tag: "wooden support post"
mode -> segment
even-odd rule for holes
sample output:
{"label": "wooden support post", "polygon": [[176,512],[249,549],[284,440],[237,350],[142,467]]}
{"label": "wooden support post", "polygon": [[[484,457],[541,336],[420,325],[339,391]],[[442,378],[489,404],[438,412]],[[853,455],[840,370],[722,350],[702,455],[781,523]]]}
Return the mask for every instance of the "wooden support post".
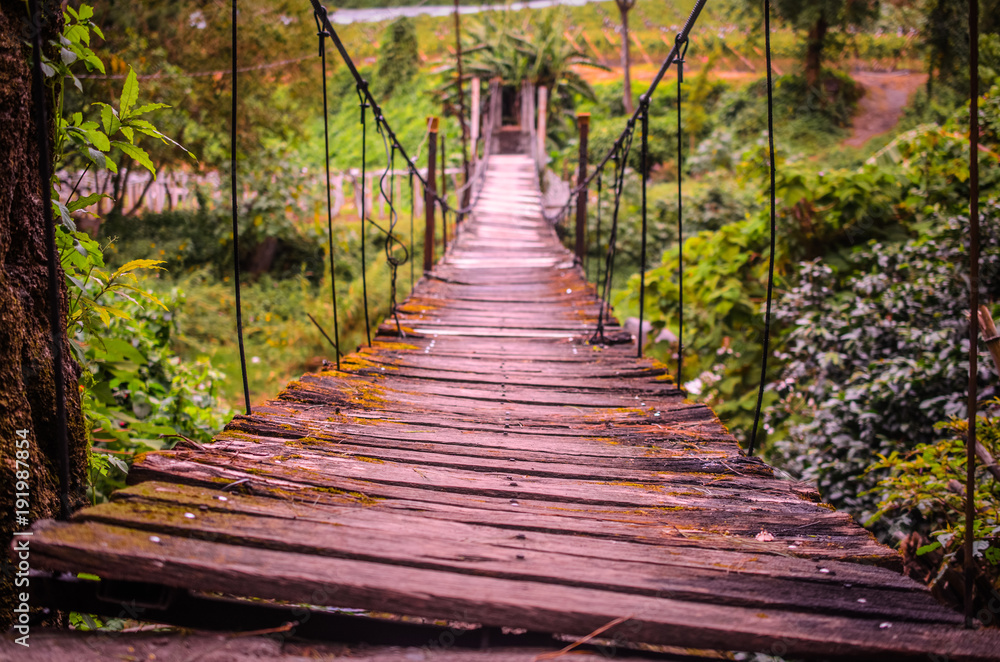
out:
{"label": "wooden support post", "polygon": [[[576,208],[575,252],[577,260],[582,264],[585,256],[585,233],[587,217],[588,190],[584,189],[578,192]],[[580,113],[577,117],[579,140],[579,158],[577,186],[581,186],[587,177],[589,124],[590,113]]]}
{"label": "wooden support post", "polygon": [[[447,169],[445,145],[445,135],[442,133],[440,137],[441,189],[440,196],[442,200],[447,200],[447,177],[446,173]],[[447,249],[448,238],[447,215],[444,207],[442,204],[442,253]]]}
{"label": "wooden support post", "polygon": [[471,80],[471,134],[470,138],[471,152],[471,160],[474,166],[478,160],[478,148],[477,146],[480,133],[480,114],[481,92],[481,81],[479,77],[473,77]]}
{"label": "wooden support post", "polygon": [[429,125],[427,164],[428,162],[425,184],[425,198],[424,202],[425,210],[424,265],[424,272],[430,272],[434,262],[434,250],[435,220],[434,215],[436,191],[436,169],[435,165],[437,150],[438,126],[438,117],[432,117],[428,119]]}
{"label": "wooden support post", "polygon": [[536,152],[538,163],[538,168],[541,173],[547,163],[546,142],[547,120],[547,111],[548,91],[545,86],[539,86],[537,90],[537,147]]}

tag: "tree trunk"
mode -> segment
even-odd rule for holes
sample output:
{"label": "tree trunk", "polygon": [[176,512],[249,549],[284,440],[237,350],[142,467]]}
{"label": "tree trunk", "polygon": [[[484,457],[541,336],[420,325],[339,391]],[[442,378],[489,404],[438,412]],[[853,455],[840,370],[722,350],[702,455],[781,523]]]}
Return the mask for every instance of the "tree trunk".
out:
{"label": "tree trunk", "polygon": [[817,89],[820,82],[822,63],[822,54],[828,29],[828,25],[825,17],[821,16],[808,32],[805,68],[805,74],[807,86],[812,89]]}
{"label": "tree trunk", "polygon": [[[0,256],[0,385],[0,513],[0,631],[11,626],[16,579],[21,580],[16,593],[29,592],[11,559],[10,547],[14,532],[29,528],[15,517],[15,496],[18,470],[28,472],[28,521],[55,516],[59,511],[59,487],[54,394],[55,382],[49,319],[45,233],[52,231],[44,223],[31,89],[30,48],[24,43],[31,38],[25,2],[4,1],[0,17],[0,128]],[[74,361],[67,342],[62,349],[68,419],[71,507],[82,505],[85,499],[87,451],[78,387],[79,368]],[[53,39],[63,23],[60,2],[45,0],[45,15],[54,19],[44,27],[43,42]],[[17,439],[28,439],[27,467],[17,465],[17,446]],[[61,285],[62,307],[65,312],[65,285]],[[60,285],[65,282],[60,268]]]}
{"label": "tree trunk", "polygon": [[622,24],[622,30],[621,35],[622,39],[621,60],[623,71],[623,102],[626,113],[630,115],[634,112],[634,107],[632,97],[630,74],[630,50],[628,20],[628,13],[634,5],[635,0],[615,0],[620,11]]}

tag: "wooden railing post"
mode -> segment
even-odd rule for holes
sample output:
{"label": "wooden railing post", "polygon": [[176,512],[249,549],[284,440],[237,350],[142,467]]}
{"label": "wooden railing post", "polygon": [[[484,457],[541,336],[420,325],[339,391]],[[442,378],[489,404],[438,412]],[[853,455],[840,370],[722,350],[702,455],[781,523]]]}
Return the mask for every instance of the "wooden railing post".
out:
{"label": "wooden railing post", "polygon": [[424,249],[424,271],[429,272],[433,266],[434,256],[436,189],[436,163],[438,128],[438,117],[430,117],[429,122],[428,149],[428,164],[425,185],[425,226]]}
{"label": "wooden railing post", "polygon": [[471,161],[474,166],[478,160],[478,142],[480,134],[480,114],[481,92],[481,82],[479,77],[473,77],[471,80],[471,116],[470,129]]}
{"label": "wooden railing post", "polygon": [[[582,264],[585,257],[585,234],[587,215],[588,190],[584,189],[578,193],[576,209],[575,250],[577,260]],[[587,177],[589,123],[590,117],[589,113],[580,113],[577,117],[579,140],[579,158],[577,186],[581,186]]]}
{"label": "wooden railing post", "polygon": [[536,153],[539,172],[543,171],[547,162],[546,144],[547,124],[547,113],[548,91],[544,85],[537,88],[537,121],[536,142],[537,140]]}

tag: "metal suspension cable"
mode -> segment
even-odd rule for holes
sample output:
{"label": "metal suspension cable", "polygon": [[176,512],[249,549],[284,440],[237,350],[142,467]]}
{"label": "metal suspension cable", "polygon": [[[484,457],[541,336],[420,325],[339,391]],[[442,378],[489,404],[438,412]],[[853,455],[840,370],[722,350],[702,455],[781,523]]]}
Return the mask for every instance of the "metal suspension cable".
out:
{"label": "metal suspension cable", "polygon": [[[368,303],[366,270],[367,272],[366,251],[366,229],[365,225],[366,217],[365,199],[366,177],[366,112],[368,105],[366,98],[362,91],[367,92],[367,82],[363,81],[357,84],[357,91],[360,102],[362,136],[361,181],[361,205],[360,224],[361,246],[361,269],[366,336],[369,347],[371,344],[371,336]],[[378,117],[378,110],[375,115]]]}
{"label": "metal suspension cable", "polygon": [[231,58],[232,76],[231,115],[231,192],[234,268],[234,281],[237,333],[244,394],[246,415],[251,416],[251,408],[243,333],[239,241],[237,181],[237,134],[236,130],[238,90],[237,49],[237,0],[232,0],[231,5],[232,14],[231,25],[231,44],[232,54]]}
{"label": "metal suspension cable", "polygon": [[69,491],[70,480],[68,431],[63,359],[63,334],[65,319],[63,315],[57,268],[59,262],[56,246],[56,230],[52,213],[51,157],[48,140],[49,122],[45,101],[45,92],[42,65],[42,41],[41,34],[44,23],[39,0],[32,0],[30,10],[32,49],[32,93],[36,127],[35,135],[39,157],[39,174],[47,265],[47,287],[51,341],[53,378],[55,385],[55,453],[58,465],[60,519],[68,519],[70,514]]}
{"label": "metal suspension cable", "polygon": [[[601,226],[602,190],[603,172],[600,172],[597,178],[597,199],[596,222],[596,238],[595,243],[599,254],[600,250]],[[595,283],[601,282],[601,262],[599,258],[595,258],[596,272]],[[588,263],[589,261],[589,251],[588,253]]]}
{"label": "metal suspension cable", "polygon": [[637,358],[641,358],[643,351],[643,334],[644,312],[645,282],[647,251],[647,196],[648,162],[648,99],[644,97],[640,100],[641,116],[641,234],[640,267],[639,320],[637,338]]}
{"label": "metal suspension cable", "polygon": [[775,257],[776,213],[775,184],[776,177],[775,154],[773,132],[773,101],[770,33],[770,0],[764,0],[764,17],[767,95],[768,137],[770,188],[769,192],[770,212],[770,247],[762,353],[760,380],[751,435],[748,446],[748,456],[752,456],[760,419],[766,379],[766,374],[770,340],[770,325]]}
{"label": "metal suspension cable", "polygon": [[322,63],[321,68],[322,76],[323,110],[325,156],[326,190],[328,225],[328,242],[329,262],[331,278],[331,295],[334,325],[334,338],[332,342],[335,352],[337,370],[339,371],[341,367],[340,361],[342,353],[339,347],[339,329],[337,299],[333,234],[333,223],[331,191],[329,130],[328,113],[327,76],[325,40],[329,35],[322,27],[319,17],[315,15],[319,39],[319,53]]}
{"label": "metal suspension cable", "polygon": [[[413,178],[413,172],[409,171],[408,176],[410,195],[410,231],[409,252],[411,256],[413,255],[414,241],[414,206],[415,200]],[[411,291],[414,286],[415,278],[415,269],[414,260],[410,260],[410,279]]]}
{"label": "metal suspension cable", "polygon": [[[379,179],[379,192],[389,205],[389,225],[386,231],[372,221],[372,223],[386,234],[385,251],[386,261],[390,268],[390,312],[394,319],[398,336],[404,336],[399,320],[396,300],[398,267],[407,262],[411,254],[404,243],[395,236],[395,228],[398,221],[398,214],[394,204],[393,183],[396,147],[388,141],[384,131],[380,127],[378,131],[383,141],[383,145],[386,152],[387,167]],[[396,246],[403,248],[403,254],[401,258],[396,257],[393,251]],[[389,177],[389,194],[385,193],[385,179]]]}
{"label": "metal suspension cable", "polygon": [[634,133],[634,124],[630,123],[631,130],[625,135],[625,139],[614,153],[614,203],[612,217],[612,222],[605,259],[605,270],[597,328],[590,340],[591,343],[599,342],[603,344],[606,340],[604,333],[604,320],[606,311],[609,315],[609,298],[611,285],[613,278],[619,213],[628,158]]}
{"label": "metal suspension cable", "polygon": [[970,223],[969,278],[970,290],[969,371],[967,413],[968,420],[964,522],[965,526],[964,555],[964,615],[966,628],[974,628],[974,584],[976,569],[974,558],[974,530],[975,518],[977,422],[978,358],[978,328],[980,278],[979,273],[980,247],[979,190],[979,166],[978,161],[979,147],[979,0],[969,0],[968,25],[970,40],[969,73],[970,77],[969,140]]}
{"label": "metal suspension cable", "polygon": [[682,114],[682,101],[681,97],[683,78],[684,63],[690,39],[685,39],[682,45],[682,50],[677,63],[677,97],[676,101],[677,113],[677,164],[678,258],[678,340],[676,380],[679,387],[682,383],[683,360],[684,300],[683,225],[683,157]]}

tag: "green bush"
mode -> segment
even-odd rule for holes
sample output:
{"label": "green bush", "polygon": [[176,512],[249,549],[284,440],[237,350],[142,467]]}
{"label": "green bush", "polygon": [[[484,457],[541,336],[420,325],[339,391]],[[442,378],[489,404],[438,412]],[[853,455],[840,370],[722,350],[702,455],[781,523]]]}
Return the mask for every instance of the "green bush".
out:
{"label": "green bush", "polygon": [[[778,324],[790,330],[783,344],[783,371],[772,387],[779,401],[768,416],[769,426],[785,428],[788,436],[774,443],[769,457],[797,475],[816,482],[825,501],[866,516],[875,511],[876,498],[867,492],[885,473],[866,471],[876,457],[912,449],[917,442],[938,439],[935,423],[963,413],[966,400],[968,336],[966,275],[968,223],[967,217],[929,218],[917,238],[897,243],[873,241],[853,253],[839,272],[817,260],[800,265],[797,285],[784,295],[776,316]],[[1000,281],[991,276],[1000,273],[1000,206],[992,204],[983,209],[982,264],[986,301],[1000,296]],[[981,363],[984,380],[988,374],[988,357]]]}
{"label": "green bush", "polygon": [[[845,128],[850,126],[858,102],[863,95],[863,88],[844,73],[832,70],[824,70],[819,92],[810,89],[801,75],[788,74],[774,79],[773,90],[773,103],[776,132],[783,144],[803,144],[807,146],[827,146],[843,137]],[[741,89],[725,93],[720,101],[718,125],[734,132],[743,139],[750,138],[767,129],[766,79],[762,78]]]}

